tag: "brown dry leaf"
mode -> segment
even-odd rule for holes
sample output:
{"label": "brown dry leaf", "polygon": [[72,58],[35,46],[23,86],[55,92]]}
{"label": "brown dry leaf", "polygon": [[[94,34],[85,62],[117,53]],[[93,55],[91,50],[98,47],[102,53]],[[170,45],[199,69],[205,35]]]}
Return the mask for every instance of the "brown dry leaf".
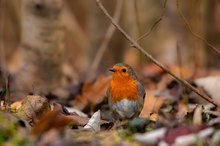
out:
{"label": "brown dry leaf", "polygon": [[41,145],[42,146],[57,145],[55,144],[63,140],[61,139],[62,137],[60,133],[60,132],[55,129],[52,129],[50,130],[43,134],[45,135],[41,136],[42,137],[38,140],[36,140],[38,141],[34,144],[39,146]]}
{"label": "brown dry leaf", "polygon": [[103,101],[104,97],[106,94],[107,88],[108,88],[111,77],[112,76],[108,76],[100,75],[96,80],[94,83],[86,83],[83,87],[83,92],[81,96],[77,96],[73,103],[74,107],[78,108],[80,110],[84,109],[88,104],[92,104],[94,105],[99,103]]}
{"label": "brown dry leaf", "polygon": [[4,101],[0,101],[0,111],[6,111],[5,102]]}
{"label": "brown dry leaf", "polygon": [[84,109],[88,103],[87,95],[86,97],[85,94],[86,93],[90,92],[89,91],[92,87],[91,88],[92,84],[90,83],[85,83],[82,90],[82,95],[80,95],[76,96],[75,100],[73,102],[73,106],[80,110]]}
{"label": "brown dry leaf", "polygon": [[220,90],[220,76],[208,76],[210,77],[200,78],[195,80],[196,85],[200,87],[204,88],[204,89],[213,99],[213,100],[219,104],[220,104],[219,92]]}
{"label": "brown dry leaf", "polygon": [[16,111],[22,106],[22,102],[24,101],[17,101],[15,102],[10,105],[10,109],[14,112],[18,112]]}
{"label": "brown dry leaf", "polygon": [[83,117],[76,115],[67,115],[66,117],[70,118],[73,122],[74,120],[74,124],[77,126],[81,126],[81,127],[86,125],[88,123],[89,119],[90,118],[84,117]]}
{"label": "brown dry leaf", "polygon": [[[41,118],[34,126],[31,133],[34,135],[39,135],[44,133],[52,129],[56,129],[60,131],[61,131],[67,126],[71,124],[71,125],[76,126],[79,128],[84,126],[89,122],[89,118],[85,117],[81,117],[77,115],[64,115],[62,109],[58,107],[57,107],[53,110],[49,111],[42,116]],[[99,125],[105,124],[109,124],[110,122],[102,120],[101,119]]]}
{"label": "brown dry leaf", "polygon": [[209,127],[206,125],[197,125],[199,126],[187,127],[181,127],[169,129],[166,133],[165,137],[163,139],[167,146],[168,145],[188,145],[186,146],[195,144],[198,139],[203,140],[201,139],[205,140],[204,139],[212,134],[215,128]]}
{"label": "brown dry leaf", "polygon": [[63,129],[72,122],[73,122],[73,120],[67,116],[65,116],[65,115],[60,112],[62,112],[61,109],[57,108],[53,109],[55,110],[49,111],[43,115],[33,128],[31,133],[35,135],[39,135],[51,129],[56,129],[61,130]]}
{"label": "brown dry leaf", "polygon": [[152,113],[151,115],[150,113],[150,117],[149,120],[155,122],[158,120],[158,114],[156,113]]}
{"label": "brown dry leaf", "polygon": [[[85,117],[83,117],[76,115],[67,115],[66,117],[70,118],[73,122],[74,120],[74,125],[78,126],[82,126],[81,127],[86,125],[89,121],[89,118]],[[100,120],[100,125],[108,124],[112,123],[111,122],[103,120]]]}
{"label": "brown dry leaf", "polygon": [[188,111],[188,107],[186,102],[183,100],[181,100],[178,105],[178,111],[176,115],[177,118],[182,118],[186,115]]}
{"label": "brown dry leaf", "polygon": [[154,91],[152,90],[148,90],[147,92],[146,90],[146,94],[144,106],[140,114],[140,117],[147,118],[149,118],[152,114],[153,113],[158,113],[161,107],[164,102],[163,98],[159,97],[155,97],[154,95]]}

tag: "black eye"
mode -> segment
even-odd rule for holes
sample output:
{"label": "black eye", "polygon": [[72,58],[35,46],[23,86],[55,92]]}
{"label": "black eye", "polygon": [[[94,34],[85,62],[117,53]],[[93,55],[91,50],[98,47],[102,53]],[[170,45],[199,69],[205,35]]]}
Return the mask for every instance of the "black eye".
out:
{"label": "black eye", "polygon": [[127,71],[125,67],[123,70],[122,68],[122,72],[127,73],[125,72]]}

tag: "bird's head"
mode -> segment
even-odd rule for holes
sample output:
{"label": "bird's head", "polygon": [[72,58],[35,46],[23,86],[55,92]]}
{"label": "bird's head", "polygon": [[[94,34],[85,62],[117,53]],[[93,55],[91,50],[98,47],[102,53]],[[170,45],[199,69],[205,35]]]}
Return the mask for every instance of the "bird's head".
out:
{"label": "bird's head", "polygon": [[117,80],[123,79],[121,80],[131,78],[136,80],[137,78],[135,73],[132,68],[128,65],[124,63],[118,63],[114,65],[113,68],[111,68],[108,70],[112,72],[113,79],[119,79]]}

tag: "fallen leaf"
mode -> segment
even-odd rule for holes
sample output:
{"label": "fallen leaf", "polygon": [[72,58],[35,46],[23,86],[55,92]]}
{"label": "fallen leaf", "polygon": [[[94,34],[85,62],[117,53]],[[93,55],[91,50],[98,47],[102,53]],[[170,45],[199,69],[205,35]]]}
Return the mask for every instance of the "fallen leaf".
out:
{"label": "fallen leaf", "polygon": [[134,139],[138,141],[147,145],[156,145],[159,140],[164,137],[167,130],[166,128],[159,128],[161,129],[157,129],[153,131],[144,133],[145,134],[136,134],[134,135]]}
{"label": "fallen leaf", "polygon": [[220,76],[208,76],[210,77],[200,78],[195,80],[195,84],[200,87],[204,87],[203,88],[213,99],[213,100],[219,104],[220,104],[219,92],[220,90]]}
{"label": "fallen leaf", "polygon": [[97,110],[99,111],[95,112],[88,122],[84,127],[84,129],[91,129],[96,132],[100,131],[100,110]]}
{"label": "fallen leaf", "polygon": [[181,96],[183,92],[183,88],[181,84],[175,80],[171,79],[170,77],[164,76],[163,80],[159,83],[159,89],[154,93],[156,93],[155,96],[161,96],[167,101],[170,103],[172,103],[180,100]]}
{"label": "fallen leaf", "polygon": [[147,90],[146,92],[145,103],[144,101],[144,106],[140,114],[140,117],[147,118],[149,118],[152,114],[153,113],[158,113],[164,101],[163,98],[159,97],[155,97],[154,95],[154,91],[152,90]]}
{"label": "fallen leaf", "polygon": [[54,110],[49,111],[43,115],[40,119],[35,125],[33,128],[31,133],[34,135],[39,135],[51,129],[55,129],[60,130],[64,129],[65,127],[71,123],[75,122],[70,118],[61,113],[62,112],[59,108],[55,108]]}
{"label": "fallen leaf", "polygon": [[39,145],[44,146],[55,145],[63,140],[61,139],[62,137],[60,133],[61,132],[56,129],[51,129],[49,130],[43,134],[39,140],[35,142],[35,145],[41,146]]}
{"label": "fallen leaf", "polygon": [[220,143],[220,130],[217,130],[213,135],[212,139],[212,143],[215,145],[219,145]]}
{"label": "fallen leaf", "polygon": [[202,130],[197,133],[192,133],[184,135],[184,134],[177,137],[176,138],[173,144],[172,142],[172,145],[184,145],[188,146],[192,145],[198,141],[199,139],[199,141],[203,141],[214,132],[214,128],[210,127],[211,128],[207,128]]}
{"label": "fallen leaf", "polygon": [[22,102],[24,101],[17,101],[15,102],[10,105],[10,109],[14,112],[18,112],[16,111],[22,106]]}
{"label": "fallen leaf", "polygon": [[194,111],[193,118],[193,125],[201,125],[202,123],[202,105],[197,105]]}
{"label": "fallen leaf", "polygon": [[181,100],[178,104],[178,111],[176,115],[176,117],[181,119],[185,117],[186,116],[188,111],[188,107],[187,103],[183,100]]}
{"label": "fallen leaf", "polygon": [[150,113],[150,117],[149,120],[153,122],[156,122],[158,119],[158,114],[156,113],[152,113],[151,115]]}
{"label": "fallen leaf", "polygon": [[77,96],[73,102],[73,106],[80,110],[82,110],[88,105],[95,105],[103,101],[104,98],[106,94],[106,92],[108,88],[111,77],[112,76],[104,76],[102,75],[98,77],[94,83],[85,83],[85,85],[83,87],[82,94],[81,96]]}
{"label": "fallen leaf", "polygon": [[141,70],[143,76],[146,78],[148,78],[155,83],[158,83],[162,78],[162,77],[165,73],[164,71],[154,64],[149,64],[151,65],[148,65],[142,68],[142,72]]}
{"label": "fallen leaf", "polygon": [[75,108],[69,107],[65,107],[65,108],[68,112],[72,114],[75,113],[80,116],[83,117],[88,117],[88,115],[87,115],[81,111]]}
{"label": "fallen leaf", "polygon": [[5,102],[1,100],[0,101],[0,111],[6,111]]}
{"label": "fallen leaf", "polygon": [[[163,141],[169,145],[175,144],[177,142],[179,144],[185,144],[186,140],[189,140],[186,142],[193,143],[195,142],[194,139],[194,134],[198,135],[196,136],[195,137],[199,136],[202,137],[206,136],[207,135],[207,131],[203,131],[203,130],[207,130],[208,128],[208,134],[210,134],[210,131],[208,126],[204,125],[197,125],[199,126],[189,127],[182,127],[171,129],[168,130],[164,138],[163,137]],[[215,130],[211,127],[212,128],[211,132],[212,132]],[[204,132],[205,133],[200,133],[200,132]],[[182,139],[187,138],[184,140]],[[189,136],[189,138],[186,137]]]}

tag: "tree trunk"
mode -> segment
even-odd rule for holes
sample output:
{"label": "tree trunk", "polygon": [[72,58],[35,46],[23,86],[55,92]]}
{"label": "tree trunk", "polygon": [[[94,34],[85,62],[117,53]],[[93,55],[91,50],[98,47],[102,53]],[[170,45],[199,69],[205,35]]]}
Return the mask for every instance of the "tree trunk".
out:
{"label": "tree trunk", "polygon": [[22,7],[22,34],[20,47],[21,57],[20,62],[21,60],[20,68],[19,72],[16,78],[16,83],[18,88],[23,92],[27,92],[42,93],[44,94],[53,90],[61,85],[61,79],[62,73],[61,66],[63,62],[63,55],[64,51],[63,47],[64,45],[63,41],[64,35],[64,29],[62,17],[63,7],[63,0],[23,0]]}

